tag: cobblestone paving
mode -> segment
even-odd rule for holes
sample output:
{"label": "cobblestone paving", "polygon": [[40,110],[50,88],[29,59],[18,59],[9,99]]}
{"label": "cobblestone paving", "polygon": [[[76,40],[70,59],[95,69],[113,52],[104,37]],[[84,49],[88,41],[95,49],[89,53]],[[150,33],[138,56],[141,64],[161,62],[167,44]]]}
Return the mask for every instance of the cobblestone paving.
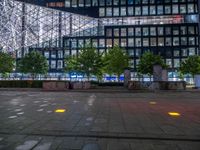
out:
{"label": "cobblestone paving", "polygon": [[[200,150],[200,93],[196,92],[169,92],[147,93],[113,93],[67,92],[46,92],[0,91],[0,149],[11,150],[100,150]],[[172,112],[176,116],[170,116],[168,112]]]}

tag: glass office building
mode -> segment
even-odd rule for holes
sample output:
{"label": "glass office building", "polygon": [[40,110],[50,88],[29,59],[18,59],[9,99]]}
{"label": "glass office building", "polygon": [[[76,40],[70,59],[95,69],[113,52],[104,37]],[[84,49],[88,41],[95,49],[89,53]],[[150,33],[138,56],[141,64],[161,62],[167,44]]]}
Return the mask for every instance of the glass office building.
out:
{"label": "glass office building", "polygon": [[[25,26],[23,30],[26,34],[26,36],[21,35],[22,39],[21,44],[17,47],[24,50],[19,50],[17,57],[20,57],[30,50],[40,50],[49,62],[49,72],[52,73],[59,74],[63,72],[64,63],[63,62],[64,57],[70,55],[78,55],[81,48],[88,43],[92,43],[97,49],[99,53],[106,53],[108,49],[116,45],[118,45],[126,51],[130,57],[130,65],[133,76],[136,76],[136,68],[140,57],[144,52],[149,51],[162,56],[164,60],[169,67],[169,77],[176,77],[176,71],[179,67],[181,62],[185,60],[188,56],[195,55],[199,55],[199,4],[198,0],[56,0],[30,1],[30,2],[37,5],[28,4],[29,0],[23,0],[28,3],[16,2],[12,2],[22,4],[21,14],[37,10],[28,7],[35,7],[40,9],[40,13],[32,13],[27,17],[22,18],[22,27]],[[34,28],[28,28],[29,21],[27,19],[31,20],[36,17],[38,22],[34,22]],[[36,39],[28,41],[27,37],[37,38]]]}

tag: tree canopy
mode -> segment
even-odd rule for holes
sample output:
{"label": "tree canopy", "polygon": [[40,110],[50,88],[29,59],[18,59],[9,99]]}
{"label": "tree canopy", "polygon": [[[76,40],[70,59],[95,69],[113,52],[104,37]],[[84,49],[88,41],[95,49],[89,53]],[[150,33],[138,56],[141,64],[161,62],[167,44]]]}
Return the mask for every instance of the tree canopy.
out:
{"label": "tree canopy", "polygon": [[94,76],[101,78],[103,74],[102,69],[103,65],[102,55],[98,54],[97,50],[93,46],[87,45],[87,46],[82,48],[78,56],[71,56],[66,58],[65,61],[65,69],[68,73],[69,72],[73,71],[82,73],[87,76],[88,80],[92,75],[96,75]]}
{"label": "tree canopy", "polygon": [[25,73],[29,73],[34,77],[38,74],[45,74],[49,71],[48,70],[49,67],[48,66],[47,59],[40,53],[36,51],[33,51],[27,54],[17,62],[17,68],[20,72]]}
{"label": "tree canopy", "polygon": [[15,59],[10,55],[6,53],[2,52],[0,52],[0,74],[1,72],[4,76],[6,73],[9,73],[13,71],[14,67],[15,67],[14,62]]}
{"label": "tree canopy", "polygon": [[137,66],[137,72],[140,74],[147,75],[149,76],[153,74],[153,66],[156,65],[161,65],[163,68],[167,68],[167,66],[162,59],[163,58],[159,55],[154,55],[153,53],[149,52],[145,52],[141,57],[139,62]]}
{"label": "tree canopy", "polygon": [[186,60],[181,63],[180,68],[181,73],[186,74],[190,74],[194,77],[195,74],[200,74],[200,56],[189,56]]}
{"label": "tree canopy", "polygon": [[105,67],[104,68],[105,73],[107,73],[111,75],[112,74],[118,75],[117,76],[119,81],[120,74],[121,75],[124,71],[125,69],[129,67],[129,58],[127,54],[120,47],[116,45],[116,46],[112,47],[114,48],[109,49],[108,53],[104,56]]}

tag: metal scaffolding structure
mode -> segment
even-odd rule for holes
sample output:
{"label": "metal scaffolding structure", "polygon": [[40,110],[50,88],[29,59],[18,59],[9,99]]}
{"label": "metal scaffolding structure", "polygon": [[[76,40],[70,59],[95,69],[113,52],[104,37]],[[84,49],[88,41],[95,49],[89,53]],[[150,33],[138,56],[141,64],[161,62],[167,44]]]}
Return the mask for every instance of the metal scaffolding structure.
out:
{"label": "metal scaffolding structure", "polygon": [[98,20],[90,17],[78,15],[66,12],[56,10],[38,6],[20,2],[12,0],[0,0],[0,45],[5,51],[9,52],[13,52],[18,51],[18,56],[23,55],[27,52],[29,47],[62,47],[62,36],[94,36],[98,34]]}

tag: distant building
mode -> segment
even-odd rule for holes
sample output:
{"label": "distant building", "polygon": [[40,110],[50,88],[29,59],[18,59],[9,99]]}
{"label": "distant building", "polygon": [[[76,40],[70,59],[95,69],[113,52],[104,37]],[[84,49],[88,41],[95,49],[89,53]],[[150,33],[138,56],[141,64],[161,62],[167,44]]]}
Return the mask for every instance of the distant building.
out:
{"label": "distant building", "polygon": [[[149,51],[162,56],[167,65],[169,65],[170,77],[176,77],[176,71],[179,67],[181,62],[189,56],[194,55],[199,55],[199,29],[198,0],[46,0],[40,1],[34,0],[35,4],[51,8],[53,15],[48,14],[46,17],[54,17],[54,21],[57,21],[53,29],[50,28],[51,20],[48,25],[48,19],[43,21],[41,20],[40,28],[44,29],[39,31],[36,24],[32,31],[34,32],[38,31],[37,33],[41,35],[38,39],[38,42],[28,46],[30,50],[40,50],[48,60],[50,65],[49,72],[57,74],[61,73],[64,65],[63,60],[64,56],[73,55],[78,55],[79,51],[84,44],[91,43],[96,47],[99,53],[107,52],[107,50],[115,45],[118,45],[126,50],[130,57],[130,62],[133,74],[134,76],[136,73],[136,68],[140,57],[144,52]],[[45,34],[49,37],[50,34],[56,34],[55,39],[47,38],[44,43]],[[28,3],[28,0],[22,0]],[[44,8],[44,11],[49,9]],[[26,52],[26,46],[24,51]]]}

